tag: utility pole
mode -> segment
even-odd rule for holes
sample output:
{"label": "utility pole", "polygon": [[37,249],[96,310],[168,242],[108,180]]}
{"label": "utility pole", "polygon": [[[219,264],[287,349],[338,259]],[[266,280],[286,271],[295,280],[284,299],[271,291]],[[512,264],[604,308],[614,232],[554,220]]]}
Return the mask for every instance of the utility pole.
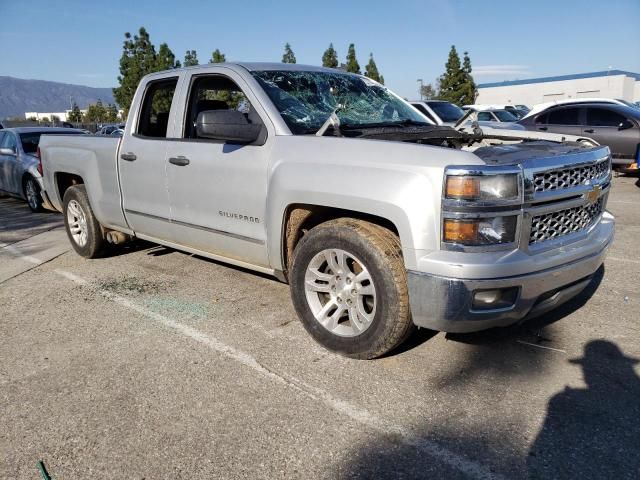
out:
{"label": "utility pole", "polygon": [[424,79],[421,78],[417,79],[417,81],[419,84],[419,91],[420,99],[422,102],[423,98],[423,80]]}

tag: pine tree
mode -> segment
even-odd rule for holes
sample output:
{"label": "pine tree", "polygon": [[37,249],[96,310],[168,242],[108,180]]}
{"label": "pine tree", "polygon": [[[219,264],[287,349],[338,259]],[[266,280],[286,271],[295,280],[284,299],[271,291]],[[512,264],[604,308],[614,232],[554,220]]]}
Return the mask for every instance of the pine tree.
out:
{"label": "pine tree", "polygon": [[72,106],[71,112],[68,115],[68,120],[69,122],[78,123],[82,121],[82,114],[77,104],[74,102]]}
{"label": "pine tree", "polygon": [[465,81],[464,85],[462,89],[462,93],[461,104],[466,105],[475,103],[475,101],[477,94],[477,88],[474,80],[472,74],[472,68],[470,58],[468,52],[464,52],[463,63],[462,69],[465,75]]}
{"label": "pine tree", "polygon": [[120,74],[118,78],[120,86],[113,89],[114,96],[118,104],[127,112],[129,108],[138,85],[143,76],[156,70],[156,51],[145,28],[141,27],[137,35],[132,36],[129,32],[125,32],[125,39],[123,43],[123,51],[120,61]]}
{"label": "pine tree", "polygon": [[119,113],[116,105],[114,104],[108,104],[106,108],[106,121],[110,123],[114,123],[117,122],[118,118],[118,113]]}
{"label": "pine tree", "polygon": [[101,100],[99,98],[96,103],[88,106],[87,111],[85,115],[85,121],[92,123],[100,123],[106,120],[107,112]]}
{"label": "pine tree", "polygon": [[464,105],[463,98],[466,98],[465,85],[467,82],[467,75],[461,66],[460,59],[455,47],[456,46],[452,46],[449,55],[447,63],[445,65],[445,72],[440,78],[440,85],[439,98],[461,106]]}
{"label": "pine tree", "polygon": [[354,44],[350,44],[348,48],[348,52],[346,58],[346,72],[361,74],[360,66],[357,60],[356,55],[355,48]]}
{"label": "pine tree", "polygon": [[210,58],[209,63],[222,63],[226,62],[226,58],[225,54],[221,53],[219,49],[217,49],[212,52],[211,60]]}
{"label": "pine tree", "polygon": [[329,46],[325,51],[322,57],[322,63],[323,67],[334,68],[338,68],[338,62],[337,53],[331,42]]}
{"label": "pine tree", "polygon": [[369,61],[365,68],[365,76],[366,76],[384,85],[384,78],[380,75],[372,53],[370,53]]}
{"label": "pine tree", "polygon": [[156,56],[155,71],[159,71],[168,70],[181,67],[180,61],[176,61],[175,56],[169,47],[166,43],[162,43],[159,47],[158,52]]}
{"label": "pine tree", "polygon": [[296,58],[294,53],[289,43],[286,43],[284,49],[285,47],[284,53],[282,57],[282,63],[288,63],[295,64],[296,62]]}
{"label": "pine tree", "polygon": [[186,67],[198,65],[199,64],[196,51],[194,50],[187,50],[185,54],[183,65]]}

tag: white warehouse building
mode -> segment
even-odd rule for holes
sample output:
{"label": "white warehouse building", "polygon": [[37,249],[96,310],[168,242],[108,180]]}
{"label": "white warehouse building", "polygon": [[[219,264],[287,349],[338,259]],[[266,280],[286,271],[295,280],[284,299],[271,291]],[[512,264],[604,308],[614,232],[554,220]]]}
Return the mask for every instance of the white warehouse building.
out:
{"label": "white warehouse building", "polygon": [[618,70],[603,71],[580,74],[509,81],[482,84],[478,85],[478,97],[475,104],[523,104],[530,107],[537,104],[565,99],[584,98],[612,98],[635,102],[640,101],[640,74]]}

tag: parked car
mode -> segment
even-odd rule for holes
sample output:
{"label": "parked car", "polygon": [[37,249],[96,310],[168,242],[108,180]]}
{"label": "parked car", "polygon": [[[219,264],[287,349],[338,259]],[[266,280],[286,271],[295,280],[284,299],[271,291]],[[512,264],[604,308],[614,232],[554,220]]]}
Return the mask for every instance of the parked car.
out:
{"label": "parked car", "polygon": [[[456,126],[462,118],[466,114],[465,110],[450,102],[438,100],[429,100],[425,101],[410,101],[411,105],[417,109],[431,121],[434,125]],[[494,121],[481,121],[477,118],[473,118],[487,133],[494,133],[494,130],[526,130],[518,124],[512,122],[508,123],[497,123]]]}
{"label": "parked car", "polygon": [[[414,325],[442,331],[465,332],[512,324],[555,308],[585,288],[601,264],[614,233],[614,218],[605,211],[611,178],[609,150],[605,147],[589,147],[577,142],[532,142],[462,151],[486,138],[434,124],[394,93],[368,78],[336,70],[293,64],[225,63],[154,73],[143,78],[136,91],[123,137],[43,137],[41,147],[45,184],[55,208],[63,212],[69,241],[77,253],[90,259],[99,255],[108,243],[121,244],[134,236],[271,275],[289,283],[296,312],[310,335],[326,348],[354,358],[374,358],[392,350],[407,338]],[[578,182],[558,182],[567,173]]]}
{"label": "parked car", "polygon": [[96,132],[96,135],[111,135],[114,131],[118,130],[122,130],[124,128],[124,124],[114,124],[110,125],[106,125],[101,127],[101,129]]}
{"label": "parked car", "polygon": [[497,122],[501,123],[504,122],[513,123],[517,122],[518,118],[512,113],[504,109],[488,109],[484,110],[478,111],[478,121]]}
{"label": "parked car", "polygon": [[411,101],[410,103],[428,118],[436,125],[454,125],[465,113],[460,107],[450,102],[439,100],[422,100],[418,101]]}
{"label": "parked car", "polygon": [[477,111],[494,110],[506,110],[517,118],[519,119],[524,117],[531,110],[525,105],[519,104],[515,105],[509,104],[475,104],[471,105],[464,105],[463,108],[466,111],[472,109]]}
{"label": "parked car", "polygon": [[634,107],[634,104],[621,99],[599,98],[572,98],[568,99],[564,99],[541,103],[536,105],[529,111],[525,117],[535,115],[554,106],[565,106],[585,104],[593,104],[600,103]]}
{"label": "parked car", "polygon": [[50,128],[23,127],[0,130],[0,192],[4,194],[27,200],[31,210],[35,212],[40,211],[44,207],[53,209],[43,189],[42,176],[40,161],[37,155],[38,144],[42,134],[55,135],[75,135],[82,134],[82,131],[75,129],[48,127]]}
{"label": "parked car", "polygon": [[529,130],[559,133],[573,135],[584,135],[592,138],[602,145],[607,145],[611,150],[614,164],[621,166],[629,165],[638,159],[640,144],[640,110],[616,103],[574,103],[551,106],[544,110],[523,119],[518,123]]}

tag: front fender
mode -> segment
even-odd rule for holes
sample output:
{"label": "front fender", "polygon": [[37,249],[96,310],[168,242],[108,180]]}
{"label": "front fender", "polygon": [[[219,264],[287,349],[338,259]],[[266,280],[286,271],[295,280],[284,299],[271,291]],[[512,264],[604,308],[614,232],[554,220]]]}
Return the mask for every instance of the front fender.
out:
{"label": "front fender", "polygon": [[304,204],[350,210],[383,218],[394,224],[400,236],[407,268],[414,268],[411,251],[415,249],[437,249],[438,238],[440,185],[434,186],[434,182],[426,175],[394,168],[364,168],[354,165],[324,163],[320,164],[282,162],[273,169],[268,188],[267,216],[269,255],[270,263],[274,269],[283,270],[282,241],[285,213],[292,204]]}

